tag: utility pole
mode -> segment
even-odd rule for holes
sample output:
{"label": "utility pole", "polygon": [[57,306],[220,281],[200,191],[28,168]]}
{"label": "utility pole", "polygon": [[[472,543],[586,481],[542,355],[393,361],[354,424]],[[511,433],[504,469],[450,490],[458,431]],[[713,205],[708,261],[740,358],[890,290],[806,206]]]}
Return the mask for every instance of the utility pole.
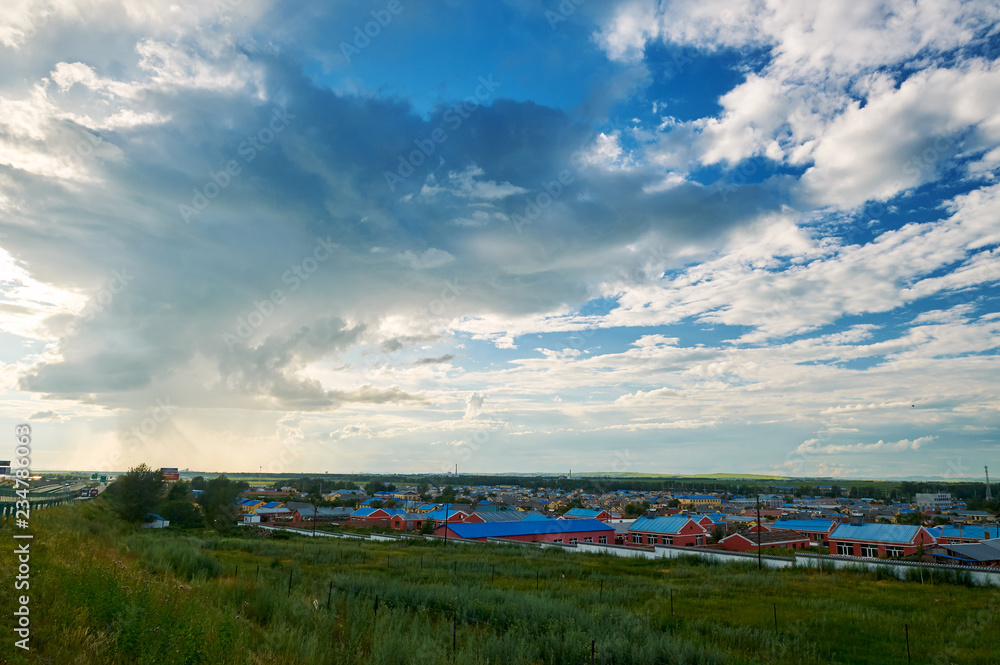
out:
{"label": "utility pole", "polygon": [[758,537],[758,570],[762,570],[762,557],[761,528],[760,505],[759,492],[756,498],[756,504],[757,522],[756,526]]}
{"label": "utility pole", "polygon": [[992,501],[992,496],[990,483],[988,473],[988,466],[984,466],[986,474],[986,495],[985,497],[987,502]]}

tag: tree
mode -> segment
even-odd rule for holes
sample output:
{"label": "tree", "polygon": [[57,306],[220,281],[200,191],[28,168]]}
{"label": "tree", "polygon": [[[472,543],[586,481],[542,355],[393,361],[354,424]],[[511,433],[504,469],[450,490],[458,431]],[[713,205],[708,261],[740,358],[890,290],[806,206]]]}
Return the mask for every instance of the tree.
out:
{"label": "tree", "polygon": [[206,520],[210,526],[221,532],[225,532],[234,527],[239,514],[237,500],[242,494],[247,483],[229,480],[224,474],[207,482],[205,489],[199,500],[204,512]]}
{"label": "tree", "polygon": [[429,534],[433,534],[434,530],[435,530],[434,521],[429,519],[425,519],[422,523],[420,533],[425,535]]}
{"label": "tree", "polygon": [[640,503],[630,502],[624,507],[624,511],[627,517],[638,517],[644,514],[649,510],[650,506],[649,501],[644,501]]}
{"label": "tree", "polygon": [[190,482],[190,488],[193,490],[197,490],[204,491],[206,484],[204,477],[200,476],[195,476]]}
{"label": "tree", "polygon": [[365,485],[365,493],[369,496],[374,496],[377,492],[390,491],[387,487],[382,481],[378,480],[372,480]]}
{"label": "tree", "polygon": [[190,500],[193,495],[191,491],[192,490],[191,483],[184,481],[178,481],[170,486],[167,492],[166,501],[183,501]]}
{"label": "tree", "polygon": [[713,530],[709,538],[709,542],[713,544],[718,542],[722,540],[725,536],[725,531],[721,525],[717,525]]}
{"label": "tree", "polygon": [[670,500],[667,505],[670,508],[678,508],[680,505],[680,500],[675,498]]}
{"label": "tree", "polygon": [[158,513],[170,522],[170,526],[188,529],[195,529],[204,527],[205,522],[202,514],[197,505],[187,500],[174,500],[164,502],[159,509]]}
{"label": "tree", "polygon": [[140,464],[117,479],[104,493],[110,497],[112,510],[122,519],[128,522],[137,523],[144,521],[148,514],[155,511],[160,504],[163,494],[164,481],[161,470],[154,470],[145,464]]}

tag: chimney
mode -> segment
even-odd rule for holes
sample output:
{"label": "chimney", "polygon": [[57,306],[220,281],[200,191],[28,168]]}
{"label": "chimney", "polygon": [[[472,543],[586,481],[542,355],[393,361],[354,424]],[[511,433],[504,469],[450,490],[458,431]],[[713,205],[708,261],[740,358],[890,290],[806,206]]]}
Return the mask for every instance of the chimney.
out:
{"label": "chimney", "polygon": [[851,521],[851,526],[860,526],[864,524],[864,519],[863,515],[853,515]]}
{"label": "chimney", "polygon": [[657,514],[655,509],[649,509],[646,516],[650,519],[653,519],[657,517]]}

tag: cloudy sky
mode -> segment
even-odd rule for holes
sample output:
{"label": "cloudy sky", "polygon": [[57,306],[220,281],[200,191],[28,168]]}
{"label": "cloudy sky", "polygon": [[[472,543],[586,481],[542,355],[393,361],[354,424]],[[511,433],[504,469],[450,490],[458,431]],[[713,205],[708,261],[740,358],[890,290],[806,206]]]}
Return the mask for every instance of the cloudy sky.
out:
{"label": "cloudy sky", "polygon": [[122,469],[140,462],[205,470],[440,472],[458,463],[461,471],[741,472],[858,477],[980,475],[984,463],[1000,467],[1000,181],[1000,9],[991,1],[804,2],[765,0],[419,2],[388,0],[313,3],[270,1],[13,0],[0,16],[0,419],[33,424],[36,468]]}

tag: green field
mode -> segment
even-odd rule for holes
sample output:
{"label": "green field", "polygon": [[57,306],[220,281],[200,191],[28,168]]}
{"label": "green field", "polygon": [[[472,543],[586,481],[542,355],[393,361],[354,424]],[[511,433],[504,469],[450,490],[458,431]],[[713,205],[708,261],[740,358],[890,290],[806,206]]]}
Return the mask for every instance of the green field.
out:
{"label": "green field", "polygon": [[[754,563],[709,565],[692,558],[653,561],[578,554],[510,545],[362,542],[335,539],[232,537],[176,531],[137,531],[120,524],[99,501],[41,511],[32,516],[31,591],[32,651],[11,648],[14,639],[6,626],[0,661],[15,664],[277,663],[282,665],[440,663],[590,663],[592,642],[596,663],[824,663],[907,663],[906,630],[913,663],[1000,663],[1000,589],[970,587],[926,579],[925,583],[880,579],[878,574],[797,569],[758,572]],[[9,546],[0,557],[0,580],[12,580],[17,565]],[[12,583],[0,595],[0,612],[9,623],[15,608]],[[10,543],[11,523],[0,531]]]}

